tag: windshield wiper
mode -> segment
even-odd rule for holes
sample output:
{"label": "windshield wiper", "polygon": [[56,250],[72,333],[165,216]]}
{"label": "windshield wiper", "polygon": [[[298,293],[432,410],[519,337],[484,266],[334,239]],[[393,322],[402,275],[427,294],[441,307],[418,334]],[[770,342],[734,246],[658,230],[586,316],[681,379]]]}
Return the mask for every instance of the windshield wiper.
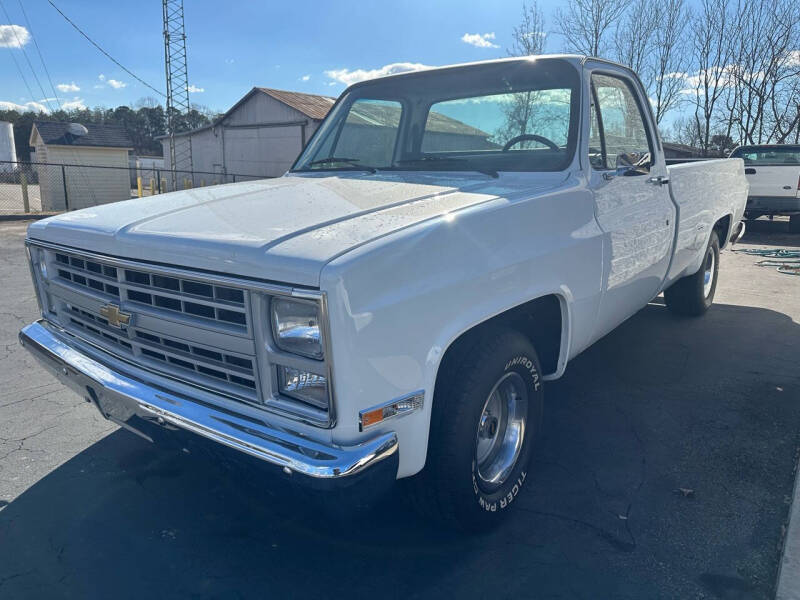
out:
{"label": "windshield wiper", "polygon": [[492,169],[484,168],[478,168],[467,159],[463,158],[455,157],[424,156],[419,158],[397,160],[396,165],[405,164],[419,164],[424,165],[430,163],[447,163],[468,164],[471,170],[487,175],[493,178],[497,178],[500,176],[498,172]]}
{"label": "windshield wiper", "polygon": [[360,159],[356,158],[342,157],[336,157],[333,156],[315,160],[308,163],[309,166],[328,164],[340,162],[349,164],[372,173],[377,173],[377,168],[366,165],[360,165]]}

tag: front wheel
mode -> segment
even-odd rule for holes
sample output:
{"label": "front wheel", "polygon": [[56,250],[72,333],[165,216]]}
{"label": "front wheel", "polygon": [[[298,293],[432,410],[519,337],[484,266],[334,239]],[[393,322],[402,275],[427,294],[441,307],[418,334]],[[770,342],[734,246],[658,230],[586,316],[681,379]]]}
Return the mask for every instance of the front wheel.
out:
{"label": "front wheel", "polygon": [[515,503],[528,477],[528,469],[537,432],[540,427],[543,401],[540,364],[535,350],[526,337],[512,330],[502,330],[481,337],[449,358],[442,368],[435,390],[428,456],[425,469],[411,483],[417,506],[424,514],[464,530],[484,530],[497,524]]}
{"label": "front wheel", "polygon": [[680,279],[664,292],[665,302],[669,310],[675,314],[683,316],[700,316],[706,312],[713,302],[718,279],[719,259],[719,240],[716,232],[712,232],[700,269],[695,274],[684,277]]}

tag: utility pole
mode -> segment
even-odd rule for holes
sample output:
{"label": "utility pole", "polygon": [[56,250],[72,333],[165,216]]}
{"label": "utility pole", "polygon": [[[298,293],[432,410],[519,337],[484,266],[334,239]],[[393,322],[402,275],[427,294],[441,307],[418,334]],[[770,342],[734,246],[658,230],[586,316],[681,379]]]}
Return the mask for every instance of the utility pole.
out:
{"label": "utility pole", "polygon": [[173,189],[177,189],[177,171],[192,171],[192,152],[190,136],[176,137],[176,128],[181,114],[186,114],[190,110],[185,28],[183,0],[163,0],[163,16],[166,82],[166,104],[169,141],[170,166],[173,178]]}

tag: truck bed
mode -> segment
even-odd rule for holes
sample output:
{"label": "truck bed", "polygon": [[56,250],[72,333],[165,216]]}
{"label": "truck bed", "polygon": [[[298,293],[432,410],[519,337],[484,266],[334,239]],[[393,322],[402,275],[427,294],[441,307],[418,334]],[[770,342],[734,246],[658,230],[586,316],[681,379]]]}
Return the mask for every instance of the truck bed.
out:
{"label": "truck bed", "polygon": [[[740,159],[715,159],[708,160],[685,162],[668,166],[670,194],[676,208],[676,218],[675,251],[664,288],[678,278],[694,272],[699,268],[698,257],[703,256],[698,251],[707,241],[714,223],[714,215],[730,214],[727,233],[742,218],[747,199],[748,187],[744,172],[744,162]],[[728,242],[726,234],[725,239],[720,239],[720,245],[724,246]]]}

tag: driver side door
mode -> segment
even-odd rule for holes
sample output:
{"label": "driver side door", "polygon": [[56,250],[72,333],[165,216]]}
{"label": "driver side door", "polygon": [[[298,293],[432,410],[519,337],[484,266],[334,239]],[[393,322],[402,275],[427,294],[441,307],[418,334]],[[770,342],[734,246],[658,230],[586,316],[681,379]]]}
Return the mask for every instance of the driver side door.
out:
{"label": "driver side door", "polygon": [[660,153],[650,112],[642,106],[642,96],[636,83],[624,74],[604,70],[591,73],[591,95],[589,140],[590,186],[594,194],[597,221],[604,234],[604,252],[603,295],[598,316],[597,337],[602,336],[647,304],[658,292],[670,262],[675,209],[669,194],[667,172]]}

